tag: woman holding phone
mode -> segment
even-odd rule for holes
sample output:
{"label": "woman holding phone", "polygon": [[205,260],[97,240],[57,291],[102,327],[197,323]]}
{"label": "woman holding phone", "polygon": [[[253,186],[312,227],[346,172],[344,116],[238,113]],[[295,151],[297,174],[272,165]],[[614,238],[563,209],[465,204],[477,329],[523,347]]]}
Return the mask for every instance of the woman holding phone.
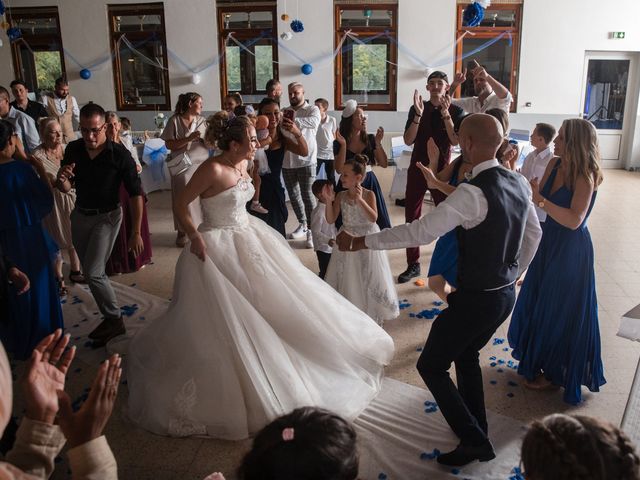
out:
{"label": "woman holding phone", "polygon": [[[175,200],[191,178],[199,165],[209,157],[209,150],[204,141],[204,136],[207,127],[206,118],[201,115],[203,108],[203,99],[198,93],[189,92],[180,95],[176,104],[174,116],[170,117],[166,126],[160,137],[164,140],[167,148],[171,151],[169,164],[182,164],[183,170],[177,169],[171,174],[172,205],[175,205]],[[189,206],[190,213],[197,226],[201,223],[202,219],[199,199],[195,199]],[[178,223],[174,215],[174,227],[177,232],[176,246],[183,247],[187,241],[184,231]]]}

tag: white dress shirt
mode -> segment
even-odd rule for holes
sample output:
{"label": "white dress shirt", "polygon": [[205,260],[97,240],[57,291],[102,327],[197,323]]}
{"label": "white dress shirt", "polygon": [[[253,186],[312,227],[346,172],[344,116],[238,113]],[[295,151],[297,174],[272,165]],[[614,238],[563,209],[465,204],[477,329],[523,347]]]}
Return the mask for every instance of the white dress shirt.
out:
{"label": "white dress shirt", "polygon": [[[63,115],[67,109],[67,98],[60,98],[54,95],[53,98],[54,104],[59,115]],[[76,99],[73,95],[71,97],[73,113],[73,117],[74,127],[79,124],[79,116],[80,110]],[[46,107],[48,106],[48,101],[49,97],[44,94],[41,98],[40,102]]]}
{"label": "white dress shirt", "polygon": [[282,168],[289,169],[311,166],[315,166],[317,162],[317,150],[316,135],[321,119],[319,108],[306,102],[295,111],[295,116],[294,120],[296,125],[300,130],[305,139],[308,146],[308,156],[301,156],[288,151],[285,154]]}
{"label": "white dress shirt", "polygon": [[[488,205],[485,195],[479,187],[466,183],[459,184],[455,191],[450,195],[433,210],[412,223],[401,225],[365,236],[365,243],[368,248],[379,250],[395,249],[425,245],[430,243],[439,237],[459,226],[465,229],[470,229],[475,227],[485,220],[488,210]],[[528,211],[524,236],[520,252],[518,277],[526,270],[536,251],[542,234],[541,228],[530,197],[530,207]],[[475,166],[472,171],[472,178],[488,168],[502,168],[495,158],[481,163]],[[520,177],[530,193],[530,188],[525,178]]]}
{"label": "white dress shirt", "polygon": [[[536,178],[541,181],[548,165],[553,157],[553,153],[551,147],[548,147],[538,153],[534,151],[530,152],[525,159],[521,169],[521,174],[530,181],[534,178]],[[547,215],[545,211],[537,206],[535,208],[540,222],[545,222]]]}
{"label": "white dress shirt", "polygon": [[324,121],[321,122],[318,128],[316,137],[317,143],[317,158],[325,160],[333,160],[334,158],[333,144],[335,139],[335,133],[337,129],[337,123],[334,117],[327,115]]}
{"label": "white dress shirt", "polygon": [[329,244],[329,240],[336,238],[337,232],[335,224],[329,224],[326,219],[326,206],[324,203],[318,202],[311,215],[311,229],[314,247],[314,250],[332,254],[332,248]]}
{"label": "white dress shirt", "polygon": [[463,109],[466,113],[483,113],[493,108],[499,108],[508,113],[510,109],[510,105],[512,101],[512,96],[510,92],[507,92],[507,96],[502,99],[497,96],[495,92],[492,92],[485,100],[481,106],[478,96],[462,98],[456,98],[452,99],[452,104],[456,105]]}
{"label": "white dress shirt", "polygon": [[13,125],[15,132],[20,138],[27,153],[31,153],[41,143],[39,134],[34,120],[28,115],[18,110],[11,106],[8,115],[3,119],[8,121]]}

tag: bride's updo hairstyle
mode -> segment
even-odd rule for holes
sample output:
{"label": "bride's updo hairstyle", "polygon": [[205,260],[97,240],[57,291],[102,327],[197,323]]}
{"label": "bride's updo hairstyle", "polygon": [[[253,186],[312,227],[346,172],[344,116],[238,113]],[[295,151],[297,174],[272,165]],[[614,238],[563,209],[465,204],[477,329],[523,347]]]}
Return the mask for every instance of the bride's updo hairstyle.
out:
{"label": "bride's updo hairstyle", "polygon": [[362,154],[358,154],[353,157],[345,161],[345,165],[350,165],[354,173],[358,175],[366,175],[366,169],[368,161],[369,160],[367,156]]}
{"label": "bride's updo hairstyle", "polygon": [[205,133],[205,139],[209,144],[214,145],[220,150],[225,151],[229,150],[231,142],[235,141],[239,143],[244,143],[248,137],[248,129],[253,126],[251,120],[245,116],[240,116],[231,118],[227,111],[221,111],[211,116],[207,120],[207,129]]}
{"label": "bride's updo hairstyle", "polygon": [[577,415],[554,414],[532,423],[523,441],[521,462],[528,480],[640,480],[640,460],[631,441],[620,429],[609,423],[595,418]]}
{"label": "bride's updo hairstyle", "polygon": [[260,431],[255,438],[251,449],[244,458],[238,471],[238,479],[243,480],[356,480],[358,475],[358,455],[356,445],[356,433],[352,426],[338,415],[322,409],[310,407],[303,407],[275,420]]}

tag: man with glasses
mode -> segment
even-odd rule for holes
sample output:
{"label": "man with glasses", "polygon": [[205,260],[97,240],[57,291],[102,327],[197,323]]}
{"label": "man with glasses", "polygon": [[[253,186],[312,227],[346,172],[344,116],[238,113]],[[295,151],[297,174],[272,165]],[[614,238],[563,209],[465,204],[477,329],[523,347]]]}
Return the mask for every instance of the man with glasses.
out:
{"label": "man with glasses", "polygon": [[30,116],[14,108],[10,103],[10,98],[8,90],[4,87],[0,86],[0,118],[9,122],[13,125],[15,132],[21,141],[27,154],[33,151],[40,143],[40,137],[34,121]]}
{"label": "man with glasses", "polygon": [[71,216],[72,238],[83,268],[85,277],[104,320],[89,336],[93,341],[94,348],[103,346],[114,337],[125,333],[125,328],[115,294],[105,271],[105,266],[117,237],[122,219],[122,211],[119,201],[119,189],[122,182],[130,197],[131,222],[133,230],[129,242],[130,250],[136,257],[142,252],[143,242],[140,234],[143,204],[141,182],[137,174],[135,162],[126,147],[106,139],[105,110],[97,104],[89,103],[80,110],[80,131],[83,137],[68,144],[57,178],[57,188],[66,193],[74,186],[76,190],[76,204]]}

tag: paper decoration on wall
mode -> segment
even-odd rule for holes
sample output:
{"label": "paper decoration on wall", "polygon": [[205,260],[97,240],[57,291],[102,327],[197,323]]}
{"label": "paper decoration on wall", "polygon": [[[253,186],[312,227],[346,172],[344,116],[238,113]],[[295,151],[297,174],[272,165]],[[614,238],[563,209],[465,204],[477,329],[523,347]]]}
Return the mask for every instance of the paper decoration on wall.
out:
{"label": "paper decoration on wall", "polygon": [[291,40],[293,36],[292,32],[290,32],[286,31],[288,32],[283,32],[280,36],[281,39],[285,41],[287,41]]}
{"label": "paper decoration on wall", "polygon": [[14,41],[20,38],[21,38],[22,34],[20,29],[16,27],[12,27],[7,29],[7,35],[10,41]]}
{"label": "paper decoration on wall", "polygon": [[301,68],[301,72],[305,75],[309,75],[312,73],[313,69],[312,65],[310,64],[303,64]]}
{"label": "paper decoration on wall", "polygon": [[490,5],[491,1],[489,0],[477,0],[472,3],[468,5],[465,9],[463,13],[463,26],[474,27],[480,25],[484,17],[484,12],[486,8]]}
{"label": "paper decoration on wall", "polygon": [[291,22],[290,26],[293,32],[297,33],[301,33],[304,29],[304,27],[303,22],[298,19],[296,19]]}
{"label": "paper decoration on wall", "polygon": [[284,13],[281,16],[281,20],[286,22],[289,21],[290,18],[288,14]]}
{"label": "paper decoration on wall", "polygon": [[79,74],[82,79],[87,80],[91,78],[91,72],[89,69],[83,68],[85,69],[80,70]]}
{"label": "paper decoration on wall", "polygon": [[198,85],[201,81],[201,77],[198,73],[194,73],[191,78],[192,82],[194,85]]}

